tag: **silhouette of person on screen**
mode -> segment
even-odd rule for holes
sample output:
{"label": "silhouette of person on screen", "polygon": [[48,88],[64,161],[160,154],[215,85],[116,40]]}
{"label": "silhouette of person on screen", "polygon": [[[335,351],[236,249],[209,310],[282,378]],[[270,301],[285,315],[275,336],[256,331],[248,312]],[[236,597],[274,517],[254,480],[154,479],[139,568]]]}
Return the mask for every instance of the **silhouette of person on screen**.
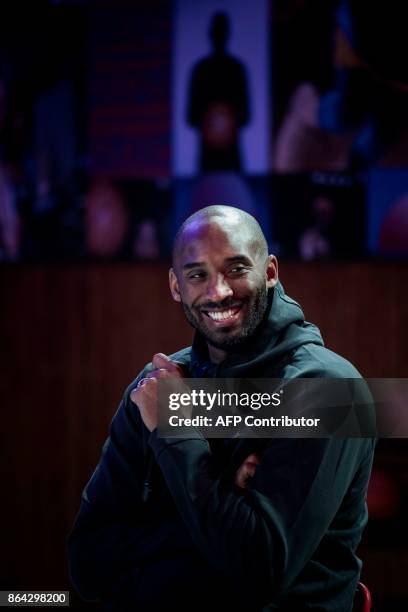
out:
{"label": "silhouette of person on screen", "polygon": [[237,171],[241,170],[241,160],[239,144],[239,129],[249,122],[249,104],[246,71],[241,62],[226,51],[230,33],[230,23],[228,15],[223,12],[216,12],[210,21],[209,34],[212,50],[210,55],[197,62],[193,68],[190,82],[187,115],[187,120],[190,125],[199,130],[201,140],[200,169],[204,171],[230,170]]}

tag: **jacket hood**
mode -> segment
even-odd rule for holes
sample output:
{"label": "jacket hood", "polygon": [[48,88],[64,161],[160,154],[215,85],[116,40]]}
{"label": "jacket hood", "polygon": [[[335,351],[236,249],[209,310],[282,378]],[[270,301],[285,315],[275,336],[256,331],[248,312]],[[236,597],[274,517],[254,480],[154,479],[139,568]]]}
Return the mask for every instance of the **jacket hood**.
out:
{"label": "jacket hood", "polygon": [[310,343],[323,346],[323,341],[319,329],[314,325],[305,321],[303,311],[298,303],[285,294],[283,287],[280,282],[269,292],[268,305],[265,315],[254,335],[246,342],[234,349],[218,367],[210,364],[206,341],[200,333],[196,332],[193,343],[191,358],[191,366],[193,373],[200,375],[200,369],[217,369],[217,376],[229,377],[246,376],[250,375],[251,370],[258,371],[261,365],[267,365],[269,370],[277,368],[285,360],[290,359],[293,350]]}

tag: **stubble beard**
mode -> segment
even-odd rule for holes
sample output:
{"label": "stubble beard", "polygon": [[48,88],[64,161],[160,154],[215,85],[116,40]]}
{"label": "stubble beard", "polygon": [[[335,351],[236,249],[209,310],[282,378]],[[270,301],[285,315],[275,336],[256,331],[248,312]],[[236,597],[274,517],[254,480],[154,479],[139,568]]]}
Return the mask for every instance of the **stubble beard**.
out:
{"label": "stubble beard", "polygon": [[[242,306],[248,308],[248,315],[237,332],[232,332],[227,328],[215,332],[211,330],[195,316],[194,309],[183,302],[181,302],[186,317],[190,325],[204,337],[207,342],[216,348],[227,351],[240,346],[250,339],[257,329],[265,314],[268,303],[268,289],[263,283],[257,290],[255,295]],[[220,307],[228,307],[228,300],[219,304]],[[206,316],[201,313],[201,316]]]}

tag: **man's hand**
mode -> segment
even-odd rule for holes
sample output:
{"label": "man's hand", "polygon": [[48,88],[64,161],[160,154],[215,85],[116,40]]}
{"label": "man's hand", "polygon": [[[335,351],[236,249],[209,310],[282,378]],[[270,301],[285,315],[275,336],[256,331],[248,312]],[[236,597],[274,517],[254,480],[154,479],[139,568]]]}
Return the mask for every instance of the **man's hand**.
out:
{"label": "man's hand", "polygon": [[157,395],[157,381],[160,379],[179,378],[183,378],[183,372],[181,366],[170,360],[164,353],[158,353],[153,356],[152,363],[154,370],[148,373],[146,377],[140,381],[138,387],[131,392],[130,398],[132,402],[136,404],[139,409],[142,420],[149,431],[156,429],[158,422]]}
{"label": "man's hand", "polygon": [[[158,421],[157,402],[157,381],[160,379],[179,378],[183,378],[184,374],[181,366],[170,360],[164,353],[158,353],[153,356],[152,363],[154,370],[148,373],[146,377],[140,381],[138,387],[131,392],[130,398],[132,402],[136,404],[139,409],[141,417],[146,427],[152,432],[157,426]],[[239,487],[243,489],[247,487],[249,479],[254,476],[257,466],[261,464],[260,457],[254,453],[247,457],[236,473],[234,482]]]}
{"label": "man's hand", "polygon": [[261,464],[260,456],[254,453],[249,455],[237,471],[235,475],[235,479],[234,481],[237,486],[243,489],[247,487],[249,480],[254,476],[257,466]]}

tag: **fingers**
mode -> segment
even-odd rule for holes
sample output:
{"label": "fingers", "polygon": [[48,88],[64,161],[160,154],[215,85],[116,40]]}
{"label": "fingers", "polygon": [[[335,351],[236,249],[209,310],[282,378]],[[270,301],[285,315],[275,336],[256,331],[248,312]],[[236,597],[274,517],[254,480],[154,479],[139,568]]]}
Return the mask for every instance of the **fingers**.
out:
{"label": "fingers", "polygon": [[132,390],[130,394],[131,401],[138,407],[140,415],[145,426],[152,432],[158,425],[158,381],[161,379],[167,379],[178,384],[182,382],[183,374],[182,368],[163,353],[158,353],[154,355],[152,360],[153,370],[147,373],[138,383],[137,387]]}
{"label": "fingers", "polygon": [[179,379],[183,377],[183,372],[180,365],[172,361],[169,357],[162,353],[158,353],[153,356],[152,363],[154,369],[147,373],[138,383],[137,387],[133,389],[130,395],[130,399],[135,403],[147,394],[149,395],[153,392],[156,392],[156,388],[157,380],[162,379]]}
{"label": "fingers", "polygon": [[261,465],[261,460],[260,456],[254,453],[247,457],[243,463],[236,472],[234,481],[237,486],[244,489],[248,486],[248,481],[254,476],[257,466]]}
{"label": "fingers", "polygon": [[170,379],[174,379],[174,373],[169,372],[166,368],[159,368],[161,369],[156,369],[146,374],[146,376],[139,381],[136,388],[131,391],[130,398],[136,404],[136,398],[140,398],[141,394],[145,395],[146,393],[150,393],[154,390],[156,390],[157,380]]}
{"label": "fingers", "polygon": [[152,362],[153,368],[158,369],[166,369],[167,371],[181,375],[183,374],[181,367],[170,359],[170,358],[163,353],[158,353],[153,356]]}
{"label": "fingers", "polygon": [[251,468],[256,469],[256,465],[257,466],[261,464],[261,459],[259,455],[255,453],[249,455],[242,465],[245,465]]}
{"label": "fingers", "polygon": [[163,353],[155,353],[152,360],[153,366],[158,368],[162,367],[171,366],[172,362],[168,356]]}
{"label": "fingers", "polygon": [[146,377],[144,378],[143,378],[138,382],[137,387],[138,388],[144,385],[148,380],[148,378]]}
{"label": "fingers", "polygon": [[154,370],[150,372],[143,378],[139,382],[136,387],[132,391],[130,395],[130,399],[135,403],[137,403],[136,399],[141,397],[141,395],[145,395],[150,393],[154,390],[156,390],[157,380],[161,379],[165,379],[172,378],[172,374],[163,368],[158,370]]}
{"label": "fingers", "polygon": [[245,489],[248,484],[248,481],[250,477],[243,464],[236,472],[234,481],[237,486],[243,489]]}
{"label": "fingers", "polygon": [[155,379],[160,379],[173,378],[175,374],[164,368],[159,368],[161,369],[157,369],[153,370],[147,374],[146,375],[146,380]]}
{"label": "fingers", "polygon": [[130,397],[131,401],[141,407],[144,399],[149,398],[155,398],[157,389],[157,379],[148,379],[146,378],[141,380],[142,384],[131,391]]}

